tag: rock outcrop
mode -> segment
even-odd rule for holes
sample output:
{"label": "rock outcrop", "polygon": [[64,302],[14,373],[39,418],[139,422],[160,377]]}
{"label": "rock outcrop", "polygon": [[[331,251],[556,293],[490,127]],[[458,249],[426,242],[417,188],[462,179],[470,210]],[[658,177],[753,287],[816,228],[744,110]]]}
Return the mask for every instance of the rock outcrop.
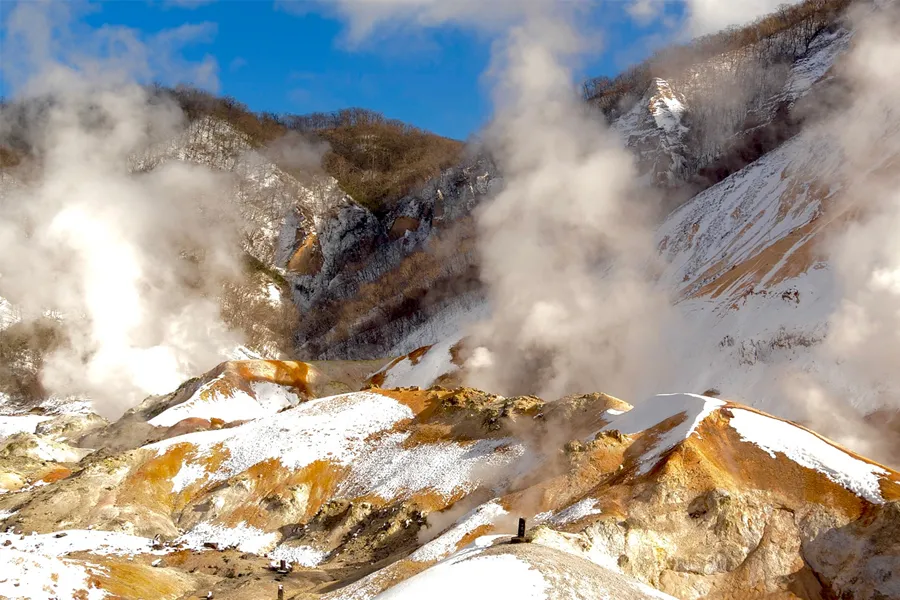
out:
{"label": "rock outcrop", "polygon": [[[661,395],[631,406],[602,393],[570,397],[548,403],[533,397],[505,398],[470,389],[378,388],[315,399],[313,371],[343,372],[361,386],[377,364],[349,373],[342,365],[262,362],[229,363],[169,396],[149,402],[90,440],[103,440],[104,450],[90,453],[60,439],[22,434],[9,438],[0,458],[5,474],[25,474],[33,483],[8,486],[0,501],[5,528],[0,553],[18,567],[7,580],[33,586],[25,556],[52,558],[55,569],[97,564],[156,564],[179,591],[213,589],[218,598],[274,591],[277,582],[310,598],[419,597],[438,583],[463,594],[472,581],[455,573],[494,563],[532,572],[530,582],[547,597],[592,597],[602,589],[622,597],[729,598],[888,598],[897,589],[900,475],[795,424],[728,401],[690,394]],[[141,585],[112,569],[103,577],[87,577],[98,591],[140,596]],[[114,438],[124,439],[139,420],[153,435],[115,450]],[[520,516],[527,519],[529,529],[523,547],[507,545]],[[265,568],[265,559],[293,564],[294,572],[287,580]],[[497,585],[505,578],[485,575],[486,586]]]}

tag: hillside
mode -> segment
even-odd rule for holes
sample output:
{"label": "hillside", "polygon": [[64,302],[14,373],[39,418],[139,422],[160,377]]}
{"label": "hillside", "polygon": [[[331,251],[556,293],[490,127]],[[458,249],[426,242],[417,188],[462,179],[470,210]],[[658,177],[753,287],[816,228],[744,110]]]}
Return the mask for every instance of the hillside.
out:
{"label": "hillside", "polygon": [[[634,71],[645,74],[635,80],[628,72],[617,81],[630,81],[628,90],[613,85],[616,111],[609,112],[610,126],[634,155],[642,181],[662,194],[664,202],[659,232],[667,231],[690,204],[698,214],[707,211],[736,180],[747,180],[746,172],[775,153],[786,174],[794,158],[781,149],[823,111],[834,109],[842,84],[836,72],[849,47],[854,33],[840,20],[841,1],[802,4],[797,15],[760,38],[751,26],[740,43],[703,42],[682,52],[683,60],[668,62],[655,59]],[[404,232],[375,245],[363,262],[335,263],[330,274],[300,278],[305,305],[315,310],[313,324],[301,325],[299,352],[309,358],[363,358],[411,352],[418,347],[437,343],[488,311],[479,278],[472,217],[484,200],[504,187],[503,177],[489,157],[472,158],[404,197],[381,220],[385,228]],[[737,235],[746,220],[757,214],[748,208],[729,224]],[[716,85],[733,86],[743,91],[725,100],[716,97]],[[367,241],[373,235],[354,227],[346,233]],[[759,202],[776,202],[767,190],[758,190]],[[665,279],[677,295],[681,282]],[[799,192],[809,181],[797,181],[792,188]],[[683,244],[692,238],[690,233],[678,232]],[[785,199],[785,212],[797,198]],[[721,267],[728,270],[734,263],[724,260]],[[810,13],[807,5],[822,6]]]}
{"label": "hillside", "polygon": [[[10,569],[0,583],[3,595],[88,593],[90,597],[169,598],[202,596],[210,589],[218,599],[272,594],[282,584],[288,598],[414,598],[440,587],[443,593],[490,597],[491,586],[520,591],[526,597],[593,598],[599,592],[626,598],[677,597],[728,597],[739,590],[748,598],[888,597],[896,591],[895,566],[900,475],[807,430],[736,403],[689,394],[661,395],[632,406],[600,393],[547,402],[533,397],[504,398],[471,389],[371,389],[323,398],[341,365],[251,361],[224,365],[169,396],[145,402],[114,424],[88,428],[56,415],[7,417],[0,457],[4,471],[0,506],[7,531],[1,550]],[[519,516],[528,519],[528,545],[506,546]],[[267,567],[283,559],[294,569],[282,576]],[[344,370],[344,382],[360,387],[360,369],[356,381]],[[52,583],[38,573],[58,573]]]}
{"label": "hillside", "polygon": [[[232,98],[219,98],[198,89],[181,87],[159,92],[174,96],[190,121],[209,117],[227,122],[246,135],[258,147],[265,146],[294,131],[312,142],[323,142],[321,165],[355,201],[375,212],[384,209],[411,189],[440,174],[442,170],[455,165],[462,155],[463,146],[461,142],[439,136],[402,122],[362,108],[349,108],[330,113],[314,113],[305,115],[264,113],[256,114]],[[292,169],[289,159],[282,167]]]}
{"label": "hillside", "polygon": [[[326,215],[363,210],[348,198],[331,177],[310,171],[299,179],[277,166],[256,147],[252,139],[225,122],[203,117],[186,126],[176,137],[155,142],[128,157],[125,169],[138,180],[142,174],[163,172],[172,165],[196,165],[221,178],[221,184],[229,201],[216,208],[217,217],[237,223],[233,232],[239,240],[226,250],[235,257],[235,264],[212,292],[224,323],[239,334],[238,341],[224,351],[229,357],[281,357],[292,349],[298,312],[291,301],[291,288],[283,273],[291,254],[307,234],[314,235]],[[0,398],[24,407],[47,399],[39,384],[44,355],[65,344],[65,322],[59,320],[62,310],[38,320],[21,320],[22,309],[4,298],[0,345],[4,358]],[[0,194],[4,210],[15,219],[17,198],[25,193],[41,167],[26,161],[16,169],[4,171]],[[185,268],[188,280],[182,293],[201,286],[214,268],[203,263],[203,250],[192,246],[187,239],[173,268]],[[127,291],[127,278],[118,294]],[[107,274],[114,280],[115,270]]]}
{"label": "hillside", "polygon": [[[75,106],[76,143],[24,144],[25,128],[0,130],[0,241],[17,240],[26,251],[0,259],[0,585],[0,598],[365,600],[438,598],[798,600],[900,599],[900,389],[895,381],[900,282],[896,167],[900,161],[896,57],[844,12],[862,6],[888,41],[897,38],[888,2],[805,0],[755,22],[664,51],[618,77],[586,85],[585,131],[606,136],[603,156],[623,172],[634,163],[623,211],[604,193],[621,182],[603,161],[579,162],[559,186],[540,177],[515,186],[501,159],[362,109],[304,116],[255,114],[237,101],[189,88],[130,88],[102,99]],[[515,271],[508,305],[498,305],[484,251],[484,214],[510,188],[516,202],[497,218],[503,266]],[[525,367],[519,390],[479,389],[478,370],[493,367],[504,345]],[[536,326],[510,344],[477,327],[518,301]],[[567,360],[584,363],[596,383],[543,390],[528,388]],[[625,304],[643,304],[635,292],[661,298],[637,325],[650,329],[650,351],[633,353]],[[635,262],[641,285],[615,276],[614,263],[643,244],[650,252]],[[580,321],[559,319],[552,301],[565,293],[586,306]],[[539,200],[547,226],[518,227],[525,197]],[[535,143],[550,162],[572,150],[536,128]],[[51,103],[19,109],[19,124],[41,128]],[[115,121],[122,105],[152,114],[159,119]],[[632,391],[615,389],[635,363]],[[615,213],[600,218],[591,201]],[[118,344],[88,344],[104,334]]]}

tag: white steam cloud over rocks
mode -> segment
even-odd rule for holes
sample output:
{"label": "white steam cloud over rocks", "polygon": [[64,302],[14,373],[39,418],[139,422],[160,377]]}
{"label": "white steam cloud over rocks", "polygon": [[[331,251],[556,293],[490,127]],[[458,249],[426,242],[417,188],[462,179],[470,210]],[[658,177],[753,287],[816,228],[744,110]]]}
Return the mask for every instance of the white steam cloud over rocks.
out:
{"label": "white steam cloud over rocks", "polygon": [[[61,396],[87,395],[102,414],[115,416],[147,395],[171,391],[188,377],[221,361],[223,351],[239,343],[222,323],[213,293],[236,268],[234,252],[240,248],[230,202],[222,202],[226,188],[218,174],[195,166],[175,162],[143,174],[132,173],[130,158],[153,142],[171,137],[183,123],[180,108],[150,93],[131,78],[152,72],[151,55],[158,61],[160,38],[148,47],[128,31],[105,28],[97,33],[105,50],[91,57],[83,55],[89,43],[64,52],[78,61],[62,63],[54,60],[72,33],[53,17],[59,5],[20,3],[10,15],[6,36],[19,58],[4,57],[20,74],[17,99],[34,110],[27,136],[36,158],[22,185],[4,197],[0,206],[0,294],[17,306],[25,322],[39,320],[49,313],[61,317],[62,340],[45,358],[41,381],[47,392]],[[176,46],[186,41],[184,30],[160,34]],[[210,72],[206,63],[197,72],[200,79]]]}
{"label": "white steam cloud over rocks", "polygon": [[668,300],[654,285],[655,253],[648,216],[653,203],[639,187],[631,157],[596,115],[590,115],[576,92],[569,65],[586,46],[574,26],[582,4],[548,2],[499,2],[484,16],[481,3],[346,1],[339,5],[354,21],[352,32],[371,31],[379,18],[425,26],[450,21],[500,31],[489,75],[494,85],[495,117],[483,140],[504,174],[504,187],[477,215],[482,277],[488,291],[493,316],[471,331],[476,348],[468,365],[471,385],[503,394],[532,393],[551,399],[569,393],[601,389],[630,397],[652,390],[646,367],[654,363],[664,322],[671,318]]}
{"label": "white steam cloud over rocks", "polygon": [[649,390],[640,388],[647,365],[652,364],[662,321],[667,317],[668,300],[654,288],[651,269],[655,254],[650,231],[647,191],[638,189],[631,157],[597,117],[587,114],[575,92],[565,61],[578,51],[578,37],[568,23],[534,12],[498,46],[496,102],[497,114],[486,138],[505,176],[505,188],[485,206],[478,218],[482,276],[488,288],[493,317],[474,331],[475,343],[489,350],[491,359],[472,366],[472,384],[501,393],[534,393],[550,399],[569,393],[601,389],[629,397]]}
{"label": "white steam cloud over rocks", "polygon": [[900,410],[900,388],[897,383],[897,362],[900,355],[900,239],[896,236],[900,226],[900,197],[896,167],[900,152],[900,84],[900,12],[895,5],[885,5],[872,12],[871,8],[861,8],[853,14],[855,34],[853,47],[841,71],[850,92],[847,107],[823,125],[836,141],[843,155],[842,170],[837,174],[843,187],[842,202],[836,217],[846,221],[846,226],[830,241],[827,250],[836,275],[839,304],[830,321],[830,330],[821,350],[853,388],[864,391],[864,395],[853,399],[855,405],[865,413],[884,408]]}

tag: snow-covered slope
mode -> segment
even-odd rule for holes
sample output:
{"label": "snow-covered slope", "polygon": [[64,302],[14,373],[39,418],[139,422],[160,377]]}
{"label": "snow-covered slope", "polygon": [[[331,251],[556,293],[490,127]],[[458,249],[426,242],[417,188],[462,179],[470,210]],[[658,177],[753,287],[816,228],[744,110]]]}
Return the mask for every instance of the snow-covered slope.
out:
{"label": "snow-covered slope", "polygon": [[[871,392],[842,377],[819,349],[842,298],[827,251],[828,236],[839,232],[848,219],[844,183],[836,176],[843,162],[841,149],[833,134],[810,122],[805,129],[789,129],[790,138],[683,203],[661,222],[654,238],[664,265],[659,284],[675,299],[679,322],[671,323],[677,343],[690,346],[690,353],[672,349],[672,378],[660,384],[671,389],[716,390],[727,396],[790,418],[807,419],[804,407],[785,402],[788,387],[801,375],[812,375],[866,414],[876,407]],[[689,94],[678,89],[701,85],[688,75],[674,81],[656,79],[645,96],[611,124],[642,162],[656,163],[654,179],[681,180],[679,161],[693,159]],[[779,110],[814,113],[835,83],[835,65],[851,45],[853,31],[841,28],[822,32],[779,78],[779,87],[755,109],[752,128],[738,135],[754,136],[774,121]],[[380,382],[386,385],[423,385],[436,383],[442,375],[453,373],[457,380],[466,378],[458,372],[459,356],[452,362],[444,347],[453,346],[472,320],[490,311],[484,301],[441,313],[419,327],[419,335],[406,337],[424,347],[389,366]],[[735,67],[720,57],[711,64],[692,67],[692,72]],[[893,157],[885,156],[867,166],[873,173],[889,165]]]}
{"label": "snow-covered slope", "polygon": [[542,545],[534,544],[506,545],[491,547],[478,543],[488,541],[480,538],[474,542],[472,547],[464,549],[432,567],[375,597],[379,600],[412,600],[422,598],[449,600],[463,597],[475,600],[494,600],[498,598],[519,598],[525,600],[543,600],[549,598],[580,600],[675,600],[672,596],[662,593],[617,572]]}

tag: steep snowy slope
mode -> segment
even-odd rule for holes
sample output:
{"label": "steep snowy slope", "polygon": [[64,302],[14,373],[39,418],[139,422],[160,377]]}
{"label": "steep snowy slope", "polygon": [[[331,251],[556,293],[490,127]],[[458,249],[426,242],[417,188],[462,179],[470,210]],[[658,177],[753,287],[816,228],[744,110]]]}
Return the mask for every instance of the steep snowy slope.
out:
{"label": "steep snowy slope", "polygon": [[843,27],[835,26],[821,31],[806,44],[796,44],[789,30],[759,45],[752,45],[691,64],[662,78],[655,77],[640,98],[610,124],[634,153],[639,169],[654,185],[671,190],[690,184],[705,187],[727,176],[797,133],[808,115],[807,96],[815,97],[829,82],[831,68],[849,46],[853,32]]}
{"label": "steep snowy slope", "polygon": [[[827,330],[827,319],[835,311],[837,299],[829,263],[825,261],[822,239],[840,223],[840,213],[835,201],[839,189],[823,182],[823,174],[836,167],[840,155],[825,136],[805,133],[696,197],[669,216],[657,234],[660,251],[669,264],[662,280],[675,291],[698,357],[710,362],[691,366],[700,378],[680,383],[690,389],[718,389],[730,396],[766,400],[779,391],[764,366],[796,361],[799,369],[813,368],[810,348],[822,340]],[[758,386],[766,383],[774,386],[766,390]]]}

